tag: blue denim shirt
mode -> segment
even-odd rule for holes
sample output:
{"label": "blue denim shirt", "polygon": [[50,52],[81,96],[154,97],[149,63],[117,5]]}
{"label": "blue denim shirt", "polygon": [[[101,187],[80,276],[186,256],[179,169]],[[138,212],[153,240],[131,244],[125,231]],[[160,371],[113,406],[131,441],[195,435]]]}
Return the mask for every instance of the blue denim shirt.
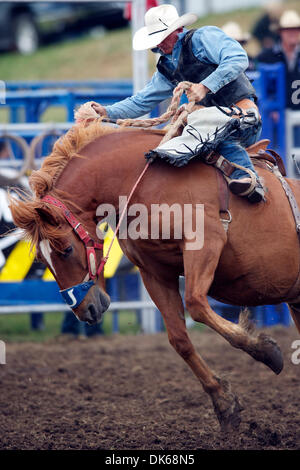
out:
{"label": "blue denim shirt", "polygon": [[[239,74],[247,69],[248,65],[248,58],[246,52],[238,42],[228,36],[220,29],[214,26],[205,26],[196,30],[192,37],[192,49],[194,54],[201,62],[208,63],[219,64],[218,68],[206,78],[201,83],[214,93],[227,84],[237,78]],[[143,89],[133,96],[105,108],[110,119],[135,118],[148,113],[160,102],[172,96],[174,85],[158,71],[156,71],[149,82]],[[182,40],[189,30],[185,30],[178,35],[178,39],[173,49],[172,54],[165,55],[168,61],[168,65],[171,70],[176,70],[182,47]]]}

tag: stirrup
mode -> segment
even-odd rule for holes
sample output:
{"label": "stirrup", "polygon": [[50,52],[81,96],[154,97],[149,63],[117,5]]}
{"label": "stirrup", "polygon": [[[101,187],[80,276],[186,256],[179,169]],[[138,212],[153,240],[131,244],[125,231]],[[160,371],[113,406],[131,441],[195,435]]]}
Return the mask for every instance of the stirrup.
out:
{"label": "stirrup", "polygon": [[232,165],[237,168],[242,170],[249,175],[248,177],[250,181],[243,184],[242,179],[247,178],[247,176],[243,178],[239,179],[229,179],[228,181],[229,187],[233,193],[238,195],[241,196],[248,196],[255,188],[258,182],[257,176],[255,172],[248,168],[242,167],[242,166],[232,162]]}
{"label": "stirrup", "polygon": [[264,195],[265,193],[264,189],[258,177],[257,179],[255,175],[251,170],[251,178],[248,179],[248,181],[242,181],[237,179],[233,180],[229,180],[228,183],[230,190],[235,194],[239,196],[246,197],[250,203],[257,203],[263,200],[265,201]]}
{"label": "stirrup", "polygon": [[246,196],[252,192],[254,190],[256,181],[252,181],[254,180],[250,178],[242,178],[240,179],[235,179],[229,180],[229,188],[233,194],[240,196]]}
{"label": "stirrup", "polygon": [[252,192],[248,194],[247,199],[248,199],[250,203],[258,203],[262,201],[265,201],[265,196],[264,198],[265,193],[264,189],[260,182],[259,181],[257,185]]}

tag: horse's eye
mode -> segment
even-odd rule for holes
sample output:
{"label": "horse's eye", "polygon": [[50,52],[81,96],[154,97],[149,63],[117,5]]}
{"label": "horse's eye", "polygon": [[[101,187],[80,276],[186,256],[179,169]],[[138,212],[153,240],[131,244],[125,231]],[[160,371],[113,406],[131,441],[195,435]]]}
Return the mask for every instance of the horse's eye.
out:
{"label": "horse's eye", "polygon": [[67,247],[64,251],[62,255],[65,259],[66,258],[71,254],[73,250],[72,246],[68,246],[70,247]]}

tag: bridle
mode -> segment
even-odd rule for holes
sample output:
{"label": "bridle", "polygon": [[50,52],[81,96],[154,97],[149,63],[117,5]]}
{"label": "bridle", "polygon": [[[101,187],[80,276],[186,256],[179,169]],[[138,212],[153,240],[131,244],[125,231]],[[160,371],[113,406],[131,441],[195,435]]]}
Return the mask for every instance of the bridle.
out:
{"label": "bridle", "polygon": [[64,299],[72,308],[76,308],[83,300],[90,288],[95,284],[95,280],[99,277],[103,270],[108,257],[102,257],[97,268],[97,261],[96,250],[103,250],[103,243],[96,242],[88,233],[82,225],[65,205],[55,197],[46,194],[41,200],[47,203],[53,205],[61,210],[65,218],[85,246],[88,269],[88,273],[82,283],[60,291],[60,292]]}
{"label": "bridle", "polygon": [[105,257],[102,257],[98,267],[97,266],[97,259],[95,250],[98,249],[103,250],[103,243],[99,243],[92,239],[88,233],[68,208],[63,203],[53,196],[47,195],[42,198],[43,201],[61,209],[66,220],[71,226],[80,239],[85,244],[88,269],[88,273],[82,283],[60,291],[61,294],[64,299],[71,308],[76,308],[83,301],[89,290],[95,283],[95,279],[99,277],[103,270],[114,241],[117,235],[131,199],[139,183],[152,162],[154,158],[150,158],[135,183],[127,199],[127,201],[121,213],[120,217],[109,246]]}

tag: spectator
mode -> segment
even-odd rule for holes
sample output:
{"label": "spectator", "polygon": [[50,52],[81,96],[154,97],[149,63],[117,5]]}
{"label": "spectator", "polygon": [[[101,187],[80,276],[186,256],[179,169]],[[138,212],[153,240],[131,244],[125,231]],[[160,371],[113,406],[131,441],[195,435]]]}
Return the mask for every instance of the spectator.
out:
{"label": "spectator", "polygon": [[262,48],[262,49],[269,48],[273,47],[279,40],[278,30],[279,20],[282,14],[283,10],[283,6],[281,1],[271,1],[266,5],[265,9],[265,13],[257,22],[254,26],[252,30],[252,34],[259,42]]}
{"label": "spectator", "polygon": [[231,21],[223,25],[221,29],[230,37],[235,40],[239,42],[242,47],[246,50],[248,56],[249,64],[249,65],[246,71],[254,71],[256,67],[254,58],[247,52],[247,44],[248,42],[251,38],[251,34],[247,32],[245,34],[242,30],[238,23]]}
{"label": "spectator", "polygon": [[293,98],[295,95],[295,89],[292,85],[299,79],[300,75],[300,17],[296,11],[290,10],[285,12],[284,12],[280,19],[279,28],[280,42],[272,47],[273,48],[263,50],[257,57],[257,62],[266,64],[283,63],[285,64],[286,74],[286,107],[295,110],[300,110],[300,104]]}

